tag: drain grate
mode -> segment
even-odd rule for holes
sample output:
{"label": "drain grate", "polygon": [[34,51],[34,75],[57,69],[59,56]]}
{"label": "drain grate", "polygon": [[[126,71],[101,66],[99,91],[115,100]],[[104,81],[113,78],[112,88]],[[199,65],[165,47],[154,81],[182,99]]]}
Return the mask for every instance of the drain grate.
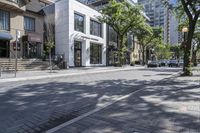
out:
{"label": "drain grate", "polygon": [[48,130],[57,126],[71,120],[84,114],[94,109],[95,105],[93,104],[89,104],[77,109],[75,109],[69,112],[70,111],[58,110],[54,111],[46,121],[41,123],[33,123],[29,122],[25,123],[24,124],[17,132],[18,133],[43,133]]}

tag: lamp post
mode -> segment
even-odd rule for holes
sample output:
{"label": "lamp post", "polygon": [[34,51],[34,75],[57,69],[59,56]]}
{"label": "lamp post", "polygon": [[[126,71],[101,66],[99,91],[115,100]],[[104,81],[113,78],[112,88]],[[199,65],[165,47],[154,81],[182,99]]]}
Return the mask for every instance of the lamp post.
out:
{"label": "lamp post", "polygon": [[186,33],[188,32],[188,28],[187,27],[183,27],[182,30],[182,31],[184,34],[184,43],[186,40]]}
{"label": "lamp post", "polygon": [[[187,27],[183,27],[182,30],[183,34],[184,32],[184,36],[183,45],[182,43],[184,50],[184,57],[184,61],[187,59],[185,59],[186,57],[185,56],[188,56],[186,55],[185,54],[186,54],[185,50],[186,52],[186,40],[187,42],[186,37],[186,33],[188,32],[188,28]],[[185,63],[184,63],[183,68],[183,72],[185,69]]]}

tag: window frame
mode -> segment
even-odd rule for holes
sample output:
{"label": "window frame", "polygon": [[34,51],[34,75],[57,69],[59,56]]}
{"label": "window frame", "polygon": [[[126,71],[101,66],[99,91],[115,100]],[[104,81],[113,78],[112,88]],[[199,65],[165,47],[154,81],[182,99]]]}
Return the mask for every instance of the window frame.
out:
{"label": "window frame", "polygon": [[[97,36],[102,38],[103,36],[103,24],[102,23],[91,18],[90,19],[90,35],[92,35]],[[100,30],[100,35],[94,33],[91,31],[95,31],[91,29],[95,28],[93,27],[95,22],[97,24],[101,27],[99,28]],[[92,26],[91,27],[91,25],[92,25]]]}
{"label": "window frame", "polygon": [[[8,22],[7,22],[7,27],[4,25],[2,26],[2,28],[0,27],[0,30],[10,31],[10,23],[12,22],[10,21],[10,12],[5,10],[0,9],[0,12],[2,12],[5,15],[5,13],[8,18],[6,20],[3,20],[5,22],[5,21],[8,20]],[[4,23],[5,24],[5,23]]]}
{"label": "window frame", "polygon": [[[30,32],[35,32],[36,30],[36,19],[32,17],[26,16],[24,16],[24,30]],[[32,29],[27,29],[26,27],[26,23],[25,19],[29,20],[30,23],[30,20],[33,20],[34,24],[33,22],[34,25],[34,28]]]}
{"label": "window frame", "polygon": [[[74,12],[74,31],[79,31],[77,32],[85,33],[85,16],[83,14],[76,12]],[[82,26],[83,24],[82,30],[78,30],[76,23],[76,18],[75,20],[76,16],[82,17],[83,19]]]}

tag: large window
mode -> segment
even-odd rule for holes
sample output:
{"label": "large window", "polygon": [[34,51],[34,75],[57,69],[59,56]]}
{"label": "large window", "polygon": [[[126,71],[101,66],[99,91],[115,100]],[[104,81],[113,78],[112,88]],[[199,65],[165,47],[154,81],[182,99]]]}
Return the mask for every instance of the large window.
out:
{"label": "large window", "polygon": [[9,31],[10,29],[10,16],[9,12],[1,10],[0,11],[0,30],[5,30]]}
{"label": "large window", "polygon": [[90,20],[90,34],[93,35],[97,36],[102,37],[102,24],[96,21],[92,20]]}
{"label": "large window", "polygon": [[26,17],[25,15],[24,20],[24,28],[26,31],[30,31],[35,32],[35,19],[30,17]]}
{"label": "large window", "polygon": [[109,41],[111,42],[115,42],[116,44],[118,40],[117,36],[117,34],[113,29],[113,28],[109,26]]}
{"label": "large window", "polygon": [[84,32],[84,16],[80,15],[76,13],[74,15],[74,29],[77,31]]}
{"label": "large window", "polygon": [[96,44],[91,43],[90,46],[90,64],[102,64],[102,45]]}

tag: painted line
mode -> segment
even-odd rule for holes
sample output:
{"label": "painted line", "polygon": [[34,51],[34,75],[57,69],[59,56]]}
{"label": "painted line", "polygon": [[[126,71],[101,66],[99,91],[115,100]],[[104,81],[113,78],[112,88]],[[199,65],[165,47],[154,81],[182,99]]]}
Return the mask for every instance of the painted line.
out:
{"label": "painted line", "polygon": [[[69,126],[69,125],[81,120],[82,119],[87,117],[95,113],[100,111],[109,106],[116,103],[117,102],[127,98],[133,95],[138,92],[148,89],[149,88],[144,88],[137,90],[133,92],[119,98],[114,101],[103,106],[90,111],[82,115],[75,118],[60,125],[51,129],[46,131],[45,133],[53,133],[67,126]],[[156,82],[150,85],[158,84],[157,83],[167,79],[176,75],[180,73],[175,73],[177,74],[173,74],[167,77]]]}

